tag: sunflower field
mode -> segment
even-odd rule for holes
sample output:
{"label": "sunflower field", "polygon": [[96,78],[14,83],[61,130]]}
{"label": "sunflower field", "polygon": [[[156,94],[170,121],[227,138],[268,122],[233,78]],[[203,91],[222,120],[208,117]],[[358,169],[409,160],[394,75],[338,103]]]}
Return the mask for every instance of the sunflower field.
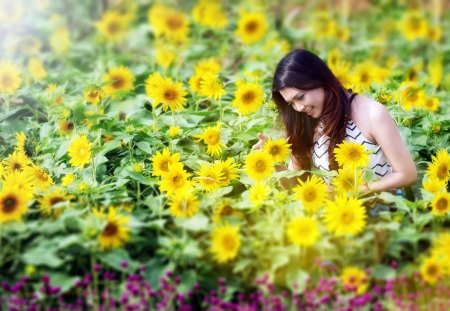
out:
{"label": "sunflower field", "polygon": [[[450,143],[450,3],[446,0],[235,1],[153,0],[54,1],[48,0],[0,1],[0,310],[446,310],[450,309]],[[274,70],[281,58],[296,47],[311,50],[323,59],[345,87],[381,102],[389,111],[413,157],[418,171],[418,181],[412,186],[397,191],[377,193],[359,190],[364,183],[375,178],[365,169],[368,153],[345,143],[337,148],[338,172],[280,170],[289,161],[290,151],[271,93]],[[260,132],[270,137],[261,150],[251,150]],[[298,178],[297,186],[287,190],[282,182]]]}

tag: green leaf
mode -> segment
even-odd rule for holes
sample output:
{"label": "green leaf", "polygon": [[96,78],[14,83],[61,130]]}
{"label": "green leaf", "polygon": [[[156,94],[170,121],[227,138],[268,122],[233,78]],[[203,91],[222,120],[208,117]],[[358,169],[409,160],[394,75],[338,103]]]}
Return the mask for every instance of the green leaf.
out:
{"label": "green leaf", "polygon": [[376,279],[381,279],[386,280],[395,277],[396,273],[396,271],[390,267],[385,265],[380,264],[380,265],[375,266],[372,271],[372,276]]}
{"label": "green leaf", "polygon": [[55,250],[56,252],[56,247],[47,243],[42,243],[36,247],[28,250],[22,255],[22,258],[25,263],[37,266],[44,265],[42,266],[47,266],[52,268],[56,268],[62,265],[63,261],[56,255]]}
{"label": "green leaf", "polygon": [[196,231],[207,230],[208,226],[208,218],[204,215],[200,213],[199,213],[188,219],[176,219],[175,222],[178,226],[186,229],[192,231]]}
{"label": "green leaf", "polygon": [[54,286],[58,286],[61,288],[61,292],[66,292],[74,286],[76,281],[80,278],[78,277],[72,277],[64,273],[58,272],[49,272],[49,274],[51,281],[51,285]]}
{"label": "green leaf", "polygon": [[148,154],[152,154],[153,153],[152,148],[151,148],[149,143],[145,141],[140,141],[142,142],[137,142],[136,145],[138,148]]}

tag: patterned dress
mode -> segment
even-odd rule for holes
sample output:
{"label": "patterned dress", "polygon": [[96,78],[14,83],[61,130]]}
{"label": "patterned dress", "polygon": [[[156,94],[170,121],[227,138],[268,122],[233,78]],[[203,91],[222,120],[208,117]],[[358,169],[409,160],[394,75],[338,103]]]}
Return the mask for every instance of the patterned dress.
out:
{"label": "patterned dress", "polygon": [[[392,172],[392,168],[379,145],[373,143],[363,135],[363,134],[352,120],[349,120],[346,127],[346,133],[345,140],[348,142],[358,143],[362,145],[371,152],[369,159],[369,163],[368,167],[373,171],[375,177],[381,178],[387,174]],[[329,136],[323,135],[315,141],[313,146],[311,149],[313,163],[318,169],[322,170],[329,171],[329,160],[328,156]],[[352,100],[357,93],[353,93],[350,100]],[[328,184],[329,182],[328,178],[324,179]],[[319,126],[319,131],[324,127]]]}

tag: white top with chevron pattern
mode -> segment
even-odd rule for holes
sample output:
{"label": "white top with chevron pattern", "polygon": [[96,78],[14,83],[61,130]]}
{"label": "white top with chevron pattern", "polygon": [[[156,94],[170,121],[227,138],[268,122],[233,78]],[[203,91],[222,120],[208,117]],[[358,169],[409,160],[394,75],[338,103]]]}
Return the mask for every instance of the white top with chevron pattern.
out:
{"label": "white top with chevron pattern", "polygon": [[[353,121],[351,119],[347,124],[345,140],[349,142],[355,142],[365,146],[365,148],[371,152],[368,167],[373,170],[374,176],[376,178],[380,178],[393,171],[390,163],[389,163],[379,145],[373,143],[365,137]],[[318,169],[322,170],[329,171],[329,160],[328,155],[329,137],[323,134],[314,144],[311,150],[313,163]],[[325,182],[329,183],[328,178],[325,178]]]}

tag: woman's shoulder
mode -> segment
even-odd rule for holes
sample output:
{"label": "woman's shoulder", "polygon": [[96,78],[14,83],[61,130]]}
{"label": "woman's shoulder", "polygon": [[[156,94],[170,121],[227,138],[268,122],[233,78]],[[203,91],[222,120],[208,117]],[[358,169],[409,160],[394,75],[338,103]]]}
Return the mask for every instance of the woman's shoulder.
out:
{"label": "woman's shoulder", "polygon": [[372,124],[370,123],[376,122],[383,118],[390,117],[389,113],[385,106],[379,102],[367,96],[363,95],[359,95],[355,97],[352,113],[352,118],[359,119],[361,123],[367,123]]}

